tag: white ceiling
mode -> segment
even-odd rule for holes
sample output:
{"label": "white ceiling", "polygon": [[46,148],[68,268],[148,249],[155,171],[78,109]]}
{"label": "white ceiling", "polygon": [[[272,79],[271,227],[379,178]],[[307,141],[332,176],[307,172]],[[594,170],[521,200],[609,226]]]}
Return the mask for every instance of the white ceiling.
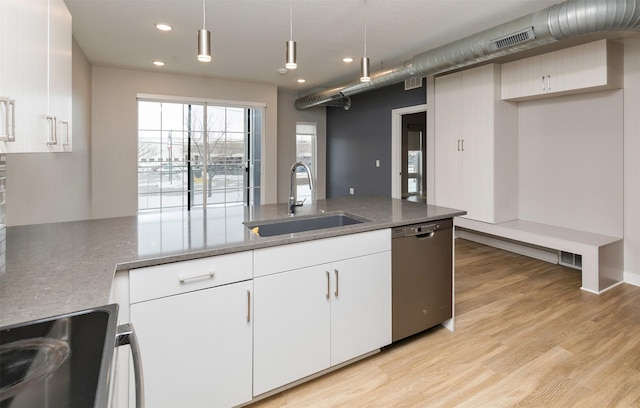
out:
{"label": "white ceiling", "polygon": [[[561,0],[366,0],[343,0],[229,0],[206,0],[206,28],[211,31],[213,60],[207,64],[196,60],[196,32],[203,24],[203,0],[64,0],[73,16],[73,35],[93,65],[128,68],[224,78],[272,84],[304,94],[323,87],[343,84],[359,77],[359,59],[363,56],[365,13],[367,24],[367,54],[370,58],[372,73],[398,64],[422,52],[555,4]],[[282,75],[277,71],[284,67],[285,43],[289,38],[289,5],[293,4],[293,39],[297,42],[298,68]],[[156,22],[166,22],[175,28],[170,32],[159,32],[154,26]],[[154,59],[164,60],[167,64],[160,69],[151,65]],[[352,56],[356,60],[350,65],[341,61],[344,56]],[[307,83],[297,84],[297,78],[305,78]]]}

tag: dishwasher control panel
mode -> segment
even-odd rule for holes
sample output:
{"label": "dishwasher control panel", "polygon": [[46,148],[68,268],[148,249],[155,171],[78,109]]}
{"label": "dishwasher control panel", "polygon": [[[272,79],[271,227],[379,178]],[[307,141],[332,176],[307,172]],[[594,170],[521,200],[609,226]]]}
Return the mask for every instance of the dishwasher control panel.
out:
{"label": "dishwasher control panel", "polygon": [[443,220],[443,221],[421,224],[417,224],[393,228],[392,234],[392,238],[396,238],[408,236],[426,235],[429,234],[434,233],[439,230],[444,228],[445,229],[452,227],[452,220]]}

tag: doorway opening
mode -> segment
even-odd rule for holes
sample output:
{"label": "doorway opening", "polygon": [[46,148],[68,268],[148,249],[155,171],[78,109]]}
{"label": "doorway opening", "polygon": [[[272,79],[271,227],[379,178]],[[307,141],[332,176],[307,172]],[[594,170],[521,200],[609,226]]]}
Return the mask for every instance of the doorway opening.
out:
{"label": "doorway opening", "polygon": [[426,175],[427,171],[426,160],[427,155],[426,148],[426,112],[415,113],[402,115],[402,168],[401,172],[402,194],[402,199],[413,201],[426,203],[427,194],[426,187],[427,182]]}

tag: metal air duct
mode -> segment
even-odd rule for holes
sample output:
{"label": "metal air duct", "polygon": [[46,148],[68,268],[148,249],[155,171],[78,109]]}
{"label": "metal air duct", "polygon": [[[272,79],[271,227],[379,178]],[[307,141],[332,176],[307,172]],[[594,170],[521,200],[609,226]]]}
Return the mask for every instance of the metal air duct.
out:
{"label": "metal air duct", "polygon": [[398,83],[413,77],[435,75],[472,65],[568,38],[590,33],[603,32],[640,31],[640,0],[568,0],[542,10],[419,54],[397,66],[372,74],[370,82],[364,83],[357,81],[299,98],[295,102],[296,108],[301,110],[320,105],[331,106],[350,106],[350,96],[371,90]]}

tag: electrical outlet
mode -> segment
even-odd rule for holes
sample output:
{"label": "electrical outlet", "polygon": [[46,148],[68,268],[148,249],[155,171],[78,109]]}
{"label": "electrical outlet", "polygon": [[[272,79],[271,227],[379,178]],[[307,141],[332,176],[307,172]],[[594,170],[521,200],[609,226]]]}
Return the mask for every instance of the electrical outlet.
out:
{"label": "electrical outlet", "polygon": [[349,189],[350,195],[354,195],[354,188],[352,187]]}

